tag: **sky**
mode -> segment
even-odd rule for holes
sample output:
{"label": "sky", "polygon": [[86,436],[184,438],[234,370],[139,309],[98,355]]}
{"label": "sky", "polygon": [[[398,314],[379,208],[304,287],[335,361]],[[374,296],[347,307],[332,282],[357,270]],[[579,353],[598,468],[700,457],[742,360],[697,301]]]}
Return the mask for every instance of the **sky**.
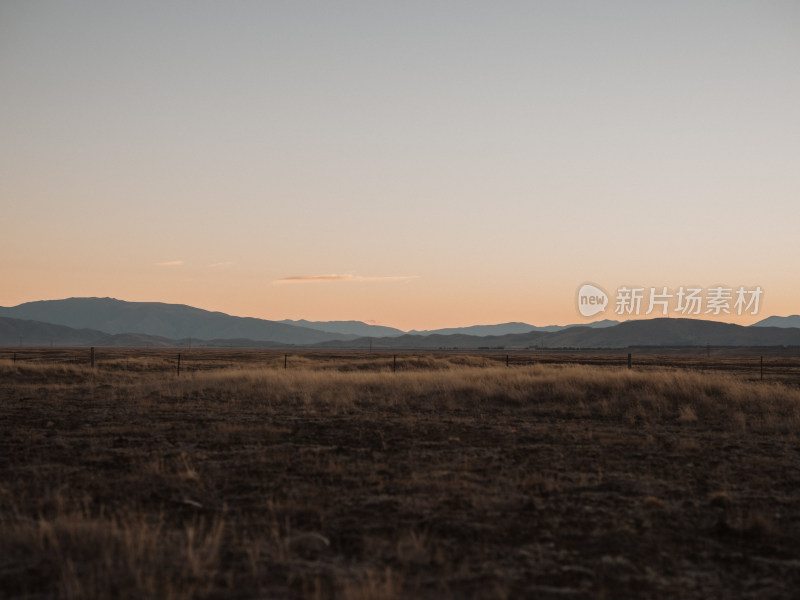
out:
{"label": "sky", "polygon": [[[800,5],[799,1],[417,1],[230,1],[138,2],[1,0],[0,13],[0,306],[78,296],[178,303],[263,319],[361,320],[410,330],[519,321],[545,326],[613,317],[620,287],[761,289],[759,314],[700,315],[747,325],[769,315],[800,314],[800,166]],[[586,282],[598,286],[611,297],[607,312],[588,318],[578,313],[577,291]]]}

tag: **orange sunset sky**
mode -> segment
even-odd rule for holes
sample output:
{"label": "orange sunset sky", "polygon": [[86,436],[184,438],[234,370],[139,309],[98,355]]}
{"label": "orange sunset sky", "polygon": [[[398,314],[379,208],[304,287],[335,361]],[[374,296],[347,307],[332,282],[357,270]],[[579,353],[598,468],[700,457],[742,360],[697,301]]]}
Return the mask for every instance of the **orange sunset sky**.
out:
{"label": "orange sunset sky", "polygon": [[[0,4],[0,306],[75,296],[109,296],[125,300],[170,302],[265,319],[356,320],[420,329],[515,321],[541,325],[583,322],[575,304],[578,287],[592,281],[613,294],[619,286],[762,286],[759,315],[722,315],[721,319],[746,325],[770,315],[800,314],[800,68],[800,3],[794,1],[550,2],[315,1],[122,3],[6,0]],[[595,318],[617,318],[612,308]]]}

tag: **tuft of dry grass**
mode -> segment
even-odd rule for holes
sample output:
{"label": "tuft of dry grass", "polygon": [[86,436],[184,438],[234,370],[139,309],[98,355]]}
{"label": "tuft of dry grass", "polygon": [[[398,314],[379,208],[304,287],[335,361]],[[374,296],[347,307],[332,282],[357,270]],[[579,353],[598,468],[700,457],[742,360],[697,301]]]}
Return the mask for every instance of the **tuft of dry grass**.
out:
{"label": "tuft of dry grass", "polygon": [[126,512],[119,514],[87,514],[86,509],[64,505],[51,516],[32,518],[20,514],[2,520],[2,549],[7,562],[10,557],[15,577],[3,577],[4,590],[10,597],[25,596],[34,592],[40,580],[50,581],[50,593],[65,598],[193,598],[211,591],[219,560],[219,553],[225,521],[221,518],[206,522],[202,517],[179,528],[167,527],[163,517],[137,512]]}

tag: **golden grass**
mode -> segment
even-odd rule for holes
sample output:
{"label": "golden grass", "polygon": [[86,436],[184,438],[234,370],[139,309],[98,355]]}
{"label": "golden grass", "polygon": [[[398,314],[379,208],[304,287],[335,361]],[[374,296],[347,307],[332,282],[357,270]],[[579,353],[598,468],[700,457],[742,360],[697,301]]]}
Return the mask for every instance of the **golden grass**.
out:
{"label": "golden grass", "polygon": [[[102,382],[113,387],[110,391],[116,398],[135,402],[188,401],[216,401],[235,406],[259,406],[267,410],[285,407],[333,415],[375,406],[408,411],[421,410],[425,411],[471,409],[484,403],[514,406],[523,413],[544,411],[569,415],[600,416],[623,419],[630,424],[674,422],[689,424],[699,421],[737,430],[754,428],[792,433],[800,424],[800,390],[777,383],[751,382],[732,374],[687,372],[668,369],[643,371],[585,366],[536,365],[522,368],[445,366],[439,361],[434,370],[413,370],[394,373],[389,370],[374,372],[347,369],[340,371],[302,367],[290,369],[235,368],[177,376],[148,376],[131,381],[117,374]],[[93,375],[81,372],[87,379]]]}
{"label": "golden grass", "polygon": [[[698,530],[723,545],[730,539],[778,540],[797,514],[748,505],[745,500],[791,462],[777,443],[796,444],[800,430],[800,391],[786,385],[747,381],[737,375],[661,369],[543,365],[508,368],[482,357],[441,357],[404,355],[395,373],[389,359],[376,370],[374,360],[295,358],[292,367],[249,365],[176,373],[153,365],[169,365],[167,358],[119,359],[113,369],[91,369],[85,365],[0,363],[0,416],[7,434],[0,463],[0,586],[3,597],[140,598],[294,597],[298,598],[503,597],[578,592],[592,595],[715,596],[714,582],[687,587],[675,573],[685,551],[698,552],[692,537]],[[725,463],[727,448],[739,449],[747,468]],[[633,534],[642,547],[622,558]],[[654,559],[663,543],[673,557]],[[763,584],[778,598],[788,590]],[[767,457],[760,448],[768,443],[776,449]],[[587,550],[575,545],[586,535]]]}

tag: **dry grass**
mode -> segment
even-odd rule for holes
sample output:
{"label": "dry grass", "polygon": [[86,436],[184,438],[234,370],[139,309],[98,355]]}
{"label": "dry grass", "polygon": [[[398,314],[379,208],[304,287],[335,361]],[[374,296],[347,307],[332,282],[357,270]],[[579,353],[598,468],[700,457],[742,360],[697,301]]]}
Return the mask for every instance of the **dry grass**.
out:
{"label": "dry grass", "polygon": [[168,356],[152,353],[144,357],[119,356],[96,370],[73,364],[0,363],[0,596],[14,598],[165,598],[292,597],[301,598],[498,597],[792,597],[800,582],[796,544],[800,519],[800,390],[778,384],[750,382],[739,376],[658,369],[541,365],[507,368],[486,357],[404,355],[395,374],[390,357],[382,365],[358,356],[293,357],[292,369],[282,369],[282,355],[263,355],[243,366],[195,369],[176,377]]}

